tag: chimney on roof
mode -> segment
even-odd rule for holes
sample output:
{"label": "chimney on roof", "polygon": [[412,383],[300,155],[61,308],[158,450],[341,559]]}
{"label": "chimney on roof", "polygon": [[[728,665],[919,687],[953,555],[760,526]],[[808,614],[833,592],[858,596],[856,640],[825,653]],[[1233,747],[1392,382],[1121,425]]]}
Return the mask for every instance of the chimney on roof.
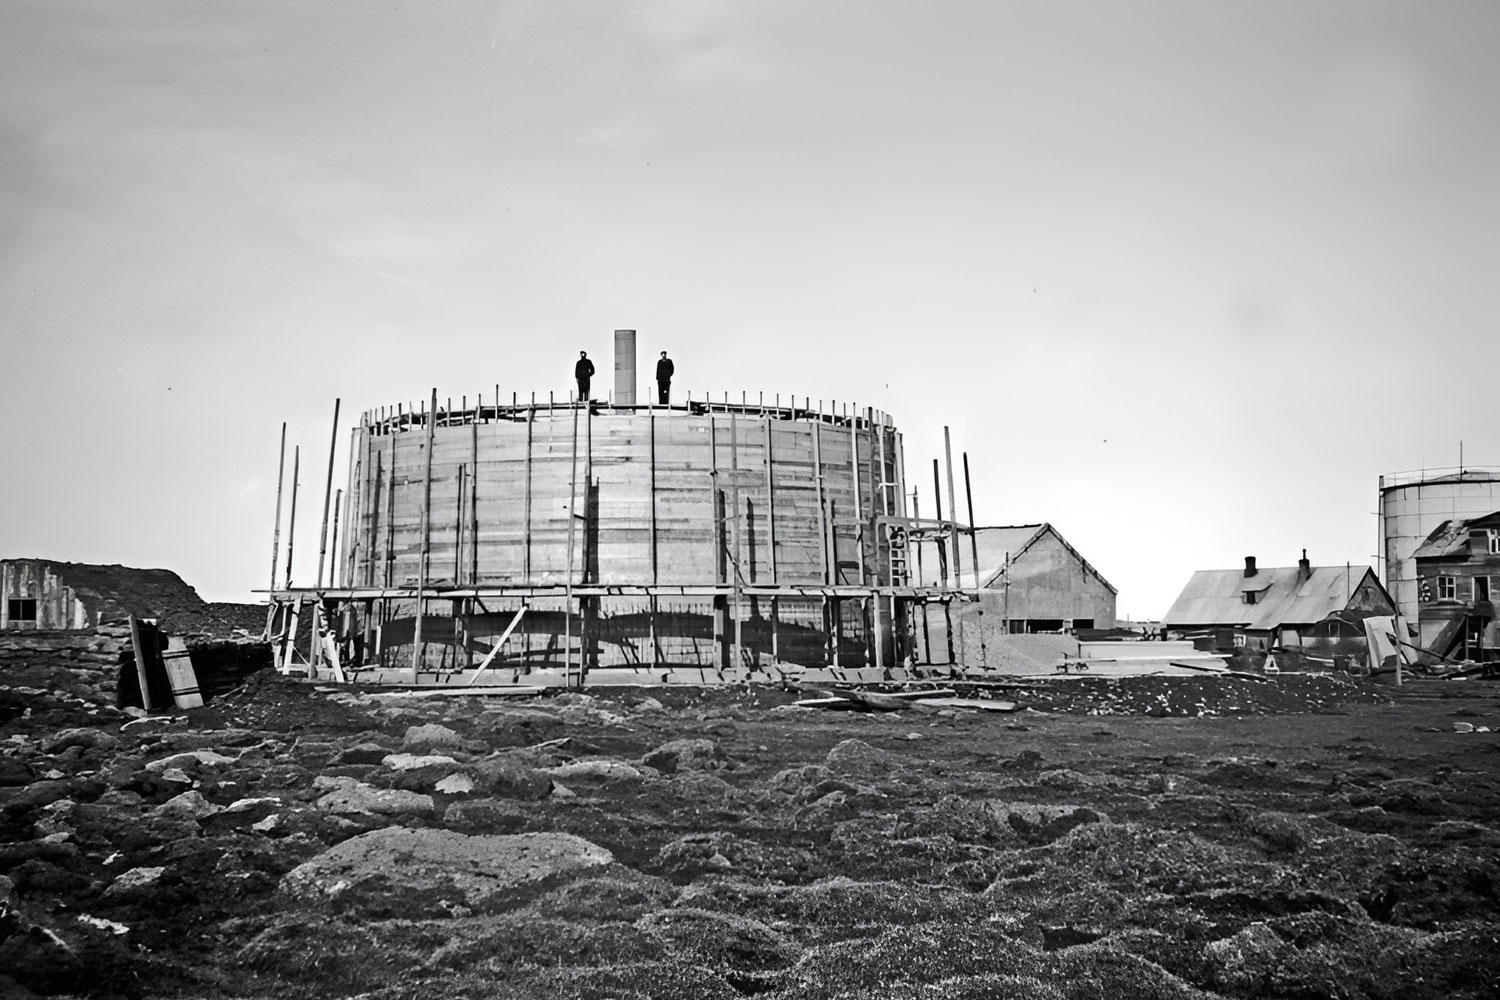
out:
{"label": "chimney on roof", "polygon": [[1258,571],[1256,567],[1256,556],[1245,556],[1244,578],[1250,578],[1256,576]]}
{"label": "chimney on roof", "polygon": [[1308,581],[1311,576],[1311,568],[1305,547],[1302,551],[1302,556],[1298,564],[1298,572],[1297,579],[1299,584]]}

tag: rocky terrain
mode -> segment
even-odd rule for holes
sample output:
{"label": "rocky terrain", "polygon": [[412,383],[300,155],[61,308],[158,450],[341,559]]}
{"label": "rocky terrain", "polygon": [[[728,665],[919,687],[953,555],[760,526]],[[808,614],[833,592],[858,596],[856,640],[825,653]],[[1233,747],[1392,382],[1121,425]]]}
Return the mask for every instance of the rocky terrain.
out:
{"label": "rocky terrain", "polygon": [[35,662],[0,674],[0,994],[144,997],[409,997],[764,998],[1495,997],[1500,976],[1500,733],[1500,690],[1477,683],[1421,684],[1379,692],[1324,678],[1157,678],[1044,682],[1003,691],[1023,709],[1011,714],[919,706],[872,714],[792,708],[798,694],[773,690],[623,689],[527,698],[415,698],[373,691],[320,689],[264,673],[200,710],[144,719],[115,709],[106,679],[84,680],[65,663]]}

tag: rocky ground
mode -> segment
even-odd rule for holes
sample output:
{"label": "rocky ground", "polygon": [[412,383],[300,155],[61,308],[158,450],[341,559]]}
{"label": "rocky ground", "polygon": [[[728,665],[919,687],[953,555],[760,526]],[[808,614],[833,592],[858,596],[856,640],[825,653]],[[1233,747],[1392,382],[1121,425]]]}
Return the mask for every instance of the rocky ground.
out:
{"label": "rocky ground", "polygon": [[317,689],[265,673],[199,711],[139,720],[109,707],[110,687],[43,662],[0,676],[0,993],[138,997],[411,997],[766,998],[1495,997],[1500,974],[1500,733],[1500,687],[1428,681],[1393,694],[1319,678],[1070,680],[1003,690],[999,696],[1045,708],[1008,714],[916,707],[889,714],[826,712],[790,707],[797,694],[768,690],[623,689],[537,698],[413,699],[366,691]]}

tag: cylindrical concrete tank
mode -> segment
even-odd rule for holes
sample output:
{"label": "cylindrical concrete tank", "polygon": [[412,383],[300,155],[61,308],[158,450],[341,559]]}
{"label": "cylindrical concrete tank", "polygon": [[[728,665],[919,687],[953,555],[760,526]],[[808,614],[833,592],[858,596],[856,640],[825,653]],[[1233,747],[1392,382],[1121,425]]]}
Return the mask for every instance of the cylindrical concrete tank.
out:
{"label": "cylindrical concrete tank", "polygon": [[1400,473],[1381,476],[1379,482],[1379,521],[1385,585],[1395,599],[1403,616],[1415,623],[1418,609],[1417,567],[1411,556],[1432,531],[1446,520],[1474,518],[1500,510],[1500,468],[1456,469]]}
{"label": "cylindrical concrete tank", "polygon": [[742,584],[896,585],[882,516],[900,513],[901,437],[886,415],[871,410],[833,417],[809,409],[695,403],[670,409],[602,405],[488,406],[436,415],[430,485],[425,483],[426,417],[369,417],[356,429],[349,520],[341,563],[347,587],[415,587],[420,574],[423,497],[431,496],[428,580],[429,587],[588,585],[691,585],[731,583],[736,568]]}

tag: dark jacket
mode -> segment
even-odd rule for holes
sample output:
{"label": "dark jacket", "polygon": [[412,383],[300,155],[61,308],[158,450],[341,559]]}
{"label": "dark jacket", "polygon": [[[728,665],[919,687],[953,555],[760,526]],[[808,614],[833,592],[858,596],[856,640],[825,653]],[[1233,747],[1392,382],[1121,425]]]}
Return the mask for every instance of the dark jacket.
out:
{"label": "dark jacket", "polygon": [[590,360],[586,358],[580,358],[575,367],[575,378],[579,379],[586,378],[591,378],[595,372],[594,366]]}
{"label": "dark jacket", "polygon": [[656,367],[656,380],[659,382],[665,382],[670,381],[674,373],[674,365],[671,359],[663,358],[658,360]]}

